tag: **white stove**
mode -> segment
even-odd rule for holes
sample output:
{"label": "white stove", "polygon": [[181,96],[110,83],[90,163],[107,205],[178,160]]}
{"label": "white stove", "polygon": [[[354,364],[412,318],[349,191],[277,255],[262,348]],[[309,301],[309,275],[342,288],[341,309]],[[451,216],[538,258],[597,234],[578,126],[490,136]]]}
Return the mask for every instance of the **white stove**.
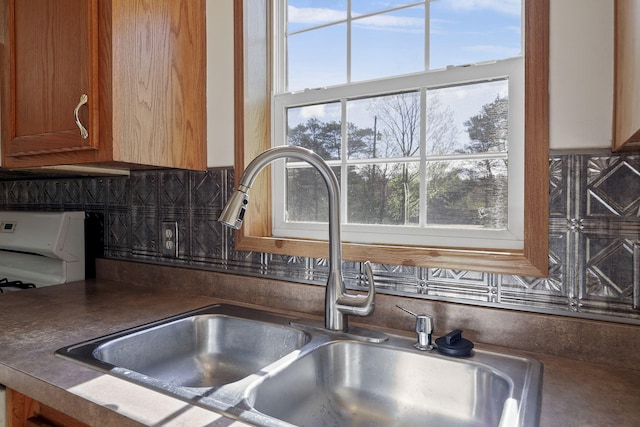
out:
{"label": "white stove", "polygon": [[0,211],[0,290],[7,292],[45,286],[55,285],[85,279],[84,212],[77,211],[69,212],[4,211]]}
{"label": "white stove", "polygon": [[[3,293],[59,284],[85,279],[84,212],[53,212],[0,211],[0,293],[0,299]],[[0,383],[0,427],[6,426],[6,399],[4,387]]]}

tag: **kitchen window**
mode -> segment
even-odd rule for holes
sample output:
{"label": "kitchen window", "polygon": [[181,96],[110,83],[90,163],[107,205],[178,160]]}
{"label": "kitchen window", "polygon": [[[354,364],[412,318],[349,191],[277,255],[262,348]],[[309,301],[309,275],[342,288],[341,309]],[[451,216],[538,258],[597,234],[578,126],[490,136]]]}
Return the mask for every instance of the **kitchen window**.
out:
{"label": "kitchen window", "polygon": [[[326,7],[314,7],[314,2],[291,0],[274,5],[264,0],[237,2],[236,24],[243,24],[242,37],[237,37],[237,70],[245,76],[235,88],[244,102],[236,104],[237,126],[236,170],[241,170],[256,154],[271,145],[295,144],[308,147],[322,155],[335,170],[342,187],[343,240],[345,258],[401,265],[414,265],[535,275],[546,275],[547,254],[548,144],[547,76],[548,58],[548,1],[495,2],[494,7],[511,9],[475,11],[461,33],[479,33],[484,24],[494,33],[509,30],[513,35],[502,49],[478,49],[465,55],[448,55],[449,51],[464,52],[471,43],[487,45],[507,38],[507,33],[490,35],[486,40],[442,37],[448,8],[465,3],[448,1],[388,2],[384,10],[375,8],[376,3],[355,0],[332,2]],[[325,190],[306,165],[290,160],[273,169],[274,188],[267,178],[256,192],[260,213],[248,213],[244,230],[238,233],[236,243],[239,249],[320,257],[326,256],[325,245],[316,241],[326,239],[326,197]],[[380,43],[380,67],[371,67],[369,43]],[[523,24],[525,30],[521,39],[517,25],[495,24],[499,14],[510,23]],[[380,30],[399,23],[395,31]],[[535,216],[527,211],[535,204]]]}
{"label": "kitchen window", "polygon": [[[343,239],[349,242],[472,247],[523,249],[523,198],[524,174],[523,97],[524,73],[521,43],[521,1],[474,4],[456,1],[383,2],[346,1],[338,2],[290,0],[275,2],[273,145],[300,145],[321,155],[333,168],[341,183]],[[314,169],[304,162],[281,162],[274,172],[273,236],[322,239],[326,235],[328,202],[324,183]]]}

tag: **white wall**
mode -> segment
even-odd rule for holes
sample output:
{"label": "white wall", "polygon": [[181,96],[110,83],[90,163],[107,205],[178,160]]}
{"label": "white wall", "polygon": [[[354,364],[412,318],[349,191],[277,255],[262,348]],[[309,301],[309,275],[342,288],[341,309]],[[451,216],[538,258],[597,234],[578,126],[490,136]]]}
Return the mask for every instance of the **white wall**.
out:
{"label": "white wall", "polygon": [[233,55],[233,0],[207,0],[206,4],[207,34],[207,136],[208,140],[207,159],[207,167],[232,166],[234,159],[234,113],[234,92]]}
{"label": "white wall", "polygon": [[550,149],[577,149],[610,148],[611,142],[613,98],[613,0],[550,0]]}

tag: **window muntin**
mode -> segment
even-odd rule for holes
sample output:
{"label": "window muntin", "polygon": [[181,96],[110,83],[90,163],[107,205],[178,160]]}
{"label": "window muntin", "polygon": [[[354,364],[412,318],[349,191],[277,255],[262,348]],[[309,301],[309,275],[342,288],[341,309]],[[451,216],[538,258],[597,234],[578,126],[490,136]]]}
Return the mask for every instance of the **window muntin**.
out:
{"label": "window muntin", "polygon": [[[341,183],[343,233],[346,241],[369,243],[428,244],[448,246],[481,247],[521,249],[523,237],[522,215],[523,155],[523,60],[518,57],[471,66],[465,66],[337,85],[314,83],[309,86],[323,89],[276,93],[274,97],[274,143],[302,145],[320,152],[333,168]],[[326,225],[314,221],[325,216],[308,211],[315,203],[326,210],[326,190],[319,179],[311,186],[314,179],[307,164],[288,161],[274,173],[274,236],[326,239]],[[351,21],[344,23],[309,23],[303,32],[294,35],[308,34],[347,23],[346,49],[354,57],[353,35],[358,19]],[[495,141],[486,141],[487,126],[476,123],[473,141],[464,125],[499,112],[499,119],[493,122],[493,133],[499,134]],[[396,113],[404,108],[405,129],[395,130],[391,116],[383,120],[384,110],[396,100]],[[327,138],[308,137],[305,143],[299,144],[306,125],[316,125],[316,132],[331,134],[333,148],[325,149]],[[441,10],[455,2],[437,1],[428,6],[423,21],[443,13],[433,7],[438,3]],[[492,50],[520,54],[519,34],[517,48]],[[419,2],[411,2],[410,6],[393,12],[415,10]],[[391,16],[388,9],[376,16],[380,19]],[[349,80],[357,74],[347,70],[345,80]],[[433,29],[440,22],[432,22],[424,27]],[[281,79],[274,87],[288,87]],[[289,0],[289,5],[302,5],[300,1]],[[292,132],[297,126],[299,135],[292,139]],[[316,188],[317,201],[312,197],[311,188]],[[354,62],[351,57],[346,61],[348,69]],[[431,44],[437,39],[432,30]],[[351,1],[353,7],[363,2]],[[446,180],[449,187],[441,188]]]}

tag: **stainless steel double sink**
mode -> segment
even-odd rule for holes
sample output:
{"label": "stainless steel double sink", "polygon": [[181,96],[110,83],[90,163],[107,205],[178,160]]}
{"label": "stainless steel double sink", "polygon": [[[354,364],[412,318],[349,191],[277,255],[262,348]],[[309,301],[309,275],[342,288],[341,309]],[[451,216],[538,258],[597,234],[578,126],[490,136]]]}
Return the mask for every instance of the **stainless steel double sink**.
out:
{"label": "stainless steel double sink", "polygon": [[542,365],[534,359],[476,349],[469,358],[455,358],[413,349],[413,339],[392,335],[383,343],[371,343],[336,335],[328,331],[291,326],[305,321],[259,310],[229,305],[214,305],[174,317],[59,349],[56,354],[246,422],[261,426],[448,426],[538,426],[542,380]]}

